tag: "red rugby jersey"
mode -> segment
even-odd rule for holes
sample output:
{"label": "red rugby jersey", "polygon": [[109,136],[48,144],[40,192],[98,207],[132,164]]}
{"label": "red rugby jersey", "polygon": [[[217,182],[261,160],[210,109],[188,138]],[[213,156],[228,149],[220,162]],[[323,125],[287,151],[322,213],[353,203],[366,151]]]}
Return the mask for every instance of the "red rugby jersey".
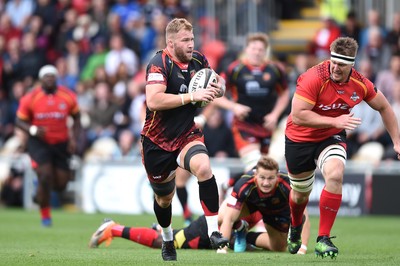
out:
{"label": "red rugby jersey", "polygon": [[44,138],[47,143],[53,144],[67,141],[69,137],[67,125],[67,120],[68,116],[77,114],[79,110],[75,93],[63,86],[58,86],[54,94],[46,94],[41,87],[37,87],[25,95],[21,98],[17,112],[17,117],[22,120],[28,121],[33,125],[44,127],[46,131],[45,137]]}
{"label": "red rugby jersey", "polygon": [[[301,75],[298,80],[295,94],[294,96],[313,105],[313,111],[323,116],[336,117],[345,114],[349,114],[352,108],[363,100],[367,102],[373,99],[377,94],[373,83],[358,72],[353,68],[348,82],[344,83],[335,83],[330,78],[329,65],[331,61],[327,60],[311,68]],[[332,128],[314,128],[297,125],[293,123],[291,115],[289,115],[287,122],[285,134],[291,140],[295,142],[319,142],[341,132],[344,129]]]}

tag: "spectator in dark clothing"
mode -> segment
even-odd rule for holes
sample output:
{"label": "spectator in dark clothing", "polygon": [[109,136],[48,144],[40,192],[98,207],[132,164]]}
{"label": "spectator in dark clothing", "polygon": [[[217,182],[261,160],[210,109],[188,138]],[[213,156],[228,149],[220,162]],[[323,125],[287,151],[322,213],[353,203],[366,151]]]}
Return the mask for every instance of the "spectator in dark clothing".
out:
{"label": "spectator in dark clothing", "polygon": [[54,29],[53,28],[56,23],[57,19],[57,11],[56,6],[53,1],[49,0],[38,0],[35,8],[33,14],[33,16],[38,16],[42,18],[43,22],[43,30],[47,36],[51,35]]}
{"label": "spectator in dark clothing", "polygon": [[341,35],[345,37],[350,37],[354,39],[359,43],[360,40],[361,26],[354,11],[350,11],[347,15],[346,19],[343,25],[340,26]]}
{"label": "spectator in dark clothing", "polygon": [[73,33],[74,30],[77,25],[77,20],[78,16],[77,12],[73,9],[68,9],[63,12],[64,16],[59,18],[59,23],[55,29],[57,32],[56,36],[54,36],[54,44],[53,44],[56,50],[61,53],[65,52],[67,49],[66,47],[67,41],[72,39]]}
{"label": "spectator in dark clothing", "polygon": [[45,55],[43,51],[37,48],[36,43],[36,35],[30,32],[26,32],[23,36],[21,44],[22,51],[21,55],[20,64],[20,73],[26,87],[31,87],[38,76],[38,72],[41,67],[46,64]]}
{"label": "spectator in dark clothing", "polygon": [[2,134],[5,140],[6,140],[14,134],[15,128],[16,113],[18,108],[21,97],[25,94],[26,90],[22,81],[16,81],[12,86],[12,87],[8,96],[7,103],[8,109],[6,112],[7,116],[5,117],[4,118],[4,125],[1,131]]}
{"label": "spectator in dark clothing", "polygon": [[189,14],[190,8],[184,4],[184,1],[180,0],[159,0],[159,4],[161,11],[171,19],[176,18],[185,18],[189,16]]}
{"label": "spectator in dark clothing", "polygon": [[22,207],[23,205],[23,172],[17,169],[12,167],[10,170],[10,173],[1,186],[1,193],[0,195],[1,201],[5,206],[12,207]]}
{"label": "spectator in dark clothing", "polygon": [[89,143],[93,143],[97,138],[104,137],[113,137],[115,134],[116,127],[113,122],[114,116],[117,111],[119,107],[112,100],[111,93],[111,89],[108,83],[103,82],[96,84],[95,89],[95,100],[93,108],[89,111],[90,121],[90,127],[87,132],[87,136]]}
{"label": "spectator in dark clothing", "polygon": [[17,81],[21,79],[20,63],[21,57],[21,50],[20,48],[21,44],[19,38],[12,38],[8,43],[5,53],[2,56],[3,69],[2,74],[2,83],[6,92],[10,91],[12,84]]}
{"label": "spectator in dark clothing", "polygon": [[8,100],[5,95],[5,91],[4,90],[0,90],[0,144],[3,144],[7,134],[6,133],[6,129],[9,119],[9,111],[10,109]]}
{"label": "spectator in dark clothing", "polygon": [[393,54],[399,53],[400,51],[400,13],[398,12],[399,13],[395,13],[393,17],[392,29],[388,32],[388,34],[386,38],[386,42],[390,45],[392,53]]}
{"label": "spectator in dark clothing", "polygon": [[104,35],[107,31],[107,21],[109,12],[109,8],[110,8],[107,0],[95,0],[97,1],[92,1],[92,6],[89,12],[89,13],[93,19],[93,21],[97,23],[99,26],[99,35],[104,36],[102,37],[106,36]]}
{"label": "spectator in dark clothing", "polygon": [[128,34],[125,29],[121,26],[121,22],[120,17],[116,14],[111,13],[110,15],[109,13],[108,26],[108,31],[105,36],[107,43],[110,43],[110,39],[115,35],[119,35],[122,36],[123,41],[127,48],[128,48],[134,51],[136,55],[140,54],[140,43]]}
{"label": "spectator in dark clothing", "polygon": [[229,157],[237,157],[234,145],[232,134],[225,121],[222,110],[216,108],[215,110],[208,119],[203,129],[204,134],[205,138],[205,143],[210,157],[226,158]]}

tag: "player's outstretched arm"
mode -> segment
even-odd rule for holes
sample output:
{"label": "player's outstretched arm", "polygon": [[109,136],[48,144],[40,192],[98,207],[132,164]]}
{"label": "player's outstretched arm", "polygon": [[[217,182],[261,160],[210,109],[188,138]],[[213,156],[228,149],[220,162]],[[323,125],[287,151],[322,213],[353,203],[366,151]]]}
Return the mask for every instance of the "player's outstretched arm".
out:
{"label": "player's outstretched arm", "polygon": [[[220,209],[219,215],[221,223],[220,226],[220,231],[223,236],[229,240],[230,240],[232,231],[232,227],[235,221],[239,218],[240,214],[240,210],[238,210],[232,207],[226,205],[224,209]],[[227,246],[223,249],[227,250]]]}
{"label": "player's outstretched arm", "polygon": [[300,255],[306,254],[307,250],[307,248],[310,236],[311,226],[309,217],[307,209],[305,209],[304,214],[306,217],[306,219],[304,223],[301,235],[302,243],[301,247],[297,253],[298,254],[302,254]]}

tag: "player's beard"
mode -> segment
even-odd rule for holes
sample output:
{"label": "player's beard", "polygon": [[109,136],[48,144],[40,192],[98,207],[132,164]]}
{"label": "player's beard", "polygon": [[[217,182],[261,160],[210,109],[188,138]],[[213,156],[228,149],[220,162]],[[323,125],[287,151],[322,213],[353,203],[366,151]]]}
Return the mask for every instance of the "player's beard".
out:
{"label": "player's beard", "polygon": [[192,58],[192,53],[190,53],[190,55],[181,48],[178,48],[178,46],[175,50],[175,54],[177,58],[180,61],[178,62],[185,63],[189,63]]}

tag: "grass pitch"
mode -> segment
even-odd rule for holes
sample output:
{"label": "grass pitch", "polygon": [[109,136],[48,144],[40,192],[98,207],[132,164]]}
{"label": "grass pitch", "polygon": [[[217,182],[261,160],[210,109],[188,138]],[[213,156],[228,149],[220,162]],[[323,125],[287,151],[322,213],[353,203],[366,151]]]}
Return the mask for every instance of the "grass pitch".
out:
{"label": "grass pitch", "polygon": [[[162,262],[160,250],[146,247],[117,237],[108,248],[101,246],[97,249],[89,249],[87,245],[90,237],[100,224],[104,217],[109,217],[122,224],[129,226],[150,226],[155,220],[154,214],[136,216],[128,215],[87,214],[57,210],[53,212],[53,228],[43,228],[40,224],[38,211],[27,211],[20,209],[0,209],[0,265],[147,265],[291,265],[318,265],[322,264],[339,265],[400,265],[400,217],[373,216],[355,217],[338,217],[332,232],[337,238],[332,241],[339,247],[339,255],[337,260],[316,258],[313,252],[318,225],[318,217],[311,217],[312,233],[308,247],[309,252],[304,256],[262,251],[240,253],[218,254],[211,250],[177,250],[178,262]],[[173,226],[182,227],[182,217],[173,217]]]}

